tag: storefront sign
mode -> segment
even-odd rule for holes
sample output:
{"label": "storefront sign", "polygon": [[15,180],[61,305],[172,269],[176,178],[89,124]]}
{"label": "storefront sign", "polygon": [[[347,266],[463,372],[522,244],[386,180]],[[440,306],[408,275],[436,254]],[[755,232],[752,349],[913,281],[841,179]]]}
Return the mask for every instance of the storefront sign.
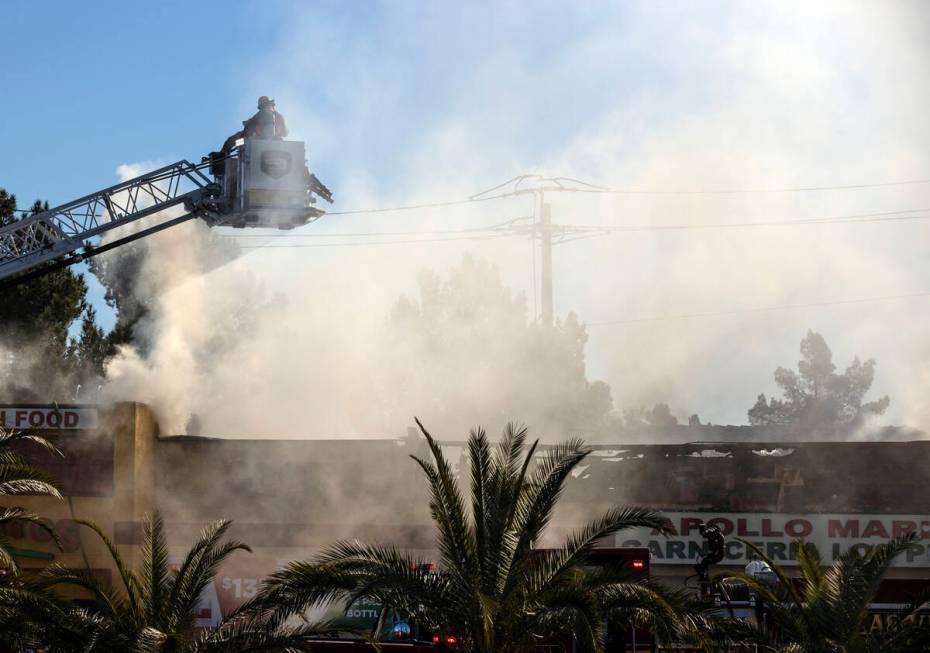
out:
{"label": "storefront sign", "polygon": [[702,553],[703,539],[698,530],[701,523],[717,526],[726,538],[725,558],[721,564],[745,565],[755,553],[736,538],[756,544],[772,559],[784,565],[797,565],[797,539],[815,545],[824,561],[828,564],[853,547],[864,552],[870,547],[910,532],[918,533],[918,542],[895,561],[894,566],[911,567],[930,567],[930,515],[898,515],[824,514],[798,515],[774,513],[664,513],[670,521],[671,533],[666,537],[648,529],[637,529],[618,533],[615,542],[617,546],[644,546],[650,548],[653,564],[694,564]]}
{"label": "storefront sign", "polygon": [[895,625],[903,619],[906,623],[915,623],[923,629],[930,627],[930,613],[922,612],[908,616],[902,617],[901,612],[881,611],[872,611],[866,618],[864,624],[863,634],[870,634],[887,629]]}
{"label": "storefront sign", "polygon": [[[263,580],[286,565],[289,561],[276,558],[257,556],[237,556],[233,555],[221,565],[214,579],[201,596],[196,611],[197,625],[201,627],[215,627],[225,618],[249,600],[255,597]],[[181,561],[179,557],[171,561],[179,567]]]}
{"label": "storefront sign", "polygon": [[[53,536],[46,530],[36,523],[17,521],[11,521],[0,526],[0,536],[8,538],[18,547],[29,548],[38,544],[54,547]],[[80,538],[79,525],[71,519],[60,519],[55,522],[44,517],[41,521],[49,528],[53,528],[57,534],[61,545],[60,550],[65,553],[74,553],[80,549]]]}
{"label": "storefront sign", "polygon": [[0,406],[0,425],[9,429],[24,430],[28,429],[45,430],[74,430],[95,429],[98,425],[98,412],[96,408],[88,407],[21,406]]}

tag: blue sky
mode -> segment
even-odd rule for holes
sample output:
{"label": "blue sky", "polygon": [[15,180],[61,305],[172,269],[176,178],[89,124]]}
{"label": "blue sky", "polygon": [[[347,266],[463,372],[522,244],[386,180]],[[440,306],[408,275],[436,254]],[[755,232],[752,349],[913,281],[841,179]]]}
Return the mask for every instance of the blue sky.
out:
{"label": "blue sky", "polygon": [[[181,2],[172,0],[151,3],[97,2],[12,3],[4,8],[4,38],[0,40],[0,87],[10,91],[0,128],[0,186],[16,194],[20,206],[26,208],[37,198],[57,205],[116,182],[116,167],[125,162],[193,160],[216,148],[250,113],[254,100],[251,89],[242,88],[242,75],[266,55],[269,43],[279,38],[282,16],[290,12],[290,3]],[[102,301],[102,289],[91,279],[91,298],[105,327],[112,325],[113,315]]]}
{"label": "blue sky", "polygon": [[236,125],[233,119],[246,102],[234,72],[261,54],[262,44],[275,36],[275,2],[243,4],[212,2],[177,2],[168,0],[152,3],[94,2],[11,3],[4,7],[4,37],[0,43],[0,84],[15,96],[6,104],[0,135],[2,142],[2,184],[27,202],[36,197],[62,202],[111,182],[119,162],[196,156],[208,150]]}
{"label": "blue sky", "polygon": [[[385,189],[397,183],[397,168],[381,165],[412,149],[425,133],[465,110],[484,120],[485,136],[528,159],[544,159],[616,106],[634,87],[638,93],[663,92],[669,103],[653,107],[653,122],[678,114],[677,98],[687,98],[692,110],[707,100],[713,63],[689,58],[686,50],[701,48],[700,38],[684,43],[673,61],[649,44],[663,38],[662,24],[642,25],[611,44],[601,44],[604,12],[580,7],[567,12],[561,3],[498,4],[335,2],[172,2],[14,3],[5,8],[0,82],[15,95],[0,126],[2,184],[28,202],[35,197],[61,202],[110,182],[119,163],[197,157],[215,147],[252,112],[257,94],[274,95],[287,116],[297,100],[315,119],[312,126],[291,120],[293,132],[325,147],[316,165],[332,177],[361,169]],[[627,10],[619,3],[609,6],[610,20],[621,29]],[[578,46],[591,36],[592,59],[578,59]],[[718,3],[707,3],[711,14]]]}
{"label": "blue sky", "polygon": [[[0,45],[0,85],[9,95],[0,107],[0,184],[27,206],[37,197],[58,204],[115,182],[117,166],[198,158],[216,147],[252,113],[258,95],[275,96],[295,138],[308,141],[311,167],[335,191],[338,209],[460,198],[521,173],[543,171],[621,187],[651,189],[750,188],[864,183],[930,177],[929,15],[926,3],[756,2],[409,2],[6,2]],[[623,235],[567,244],[556,249],[556,309],[592,321],[774,306],[930,289],[926,236],[920,221],[850,228]],[[870,306],[592,329],[587,358],[592,376],[610,381],[620,406],[666,400],[683,416],[696,409],[718,422],[739,422],[760,387],[771,393],[770,369],[797,359],[797,344],[808,328],[822,330],[843,364],[856,354],[879,358],[878,390],[892,393],[895,418],[930,423],[919,389],[929,376],[930,344],[919,329],[930,310],[914,302],[881,305],[882,323]],[[794,219],[929,206],[927,186],[869,191],[702,199],[693,197],[553,198],[555,220],[563,223],[658,224]],[[368,306],[414,288],[418,268],[442,269],[471,249],[496,261],[508,286],[532,294],[528,243],[491,244],[325,253],[274,251],[316,274],[350,277],[372,292],[355,302]],[[526,213],[527,207],[511,203],[464,210],[326,219],[312,228],[320,233],[383,228],[449,228],[487,224]],[[301,292],[264,271],[262,253],[249,259],[256,274],[285,294]],[[705,383],[711,366],[718,382]]]}

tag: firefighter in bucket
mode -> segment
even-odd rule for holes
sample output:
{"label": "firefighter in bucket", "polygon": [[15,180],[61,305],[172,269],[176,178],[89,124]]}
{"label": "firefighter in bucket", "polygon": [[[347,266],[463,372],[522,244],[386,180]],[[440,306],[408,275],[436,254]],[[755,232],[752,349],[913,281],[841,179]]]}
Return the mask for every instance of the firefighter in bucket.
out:
{"label": "firefighter in bucket", "polygon": [[283,140],[289,134],[285,117],[275,109],[275,101],[267,96],[262,96],[257,100],[258,110],[251,118],[243,122],[243,129],[231,135],[225,142],[222,149],[223,154],[228,154],[239,139],[252,138],[266,140]]}

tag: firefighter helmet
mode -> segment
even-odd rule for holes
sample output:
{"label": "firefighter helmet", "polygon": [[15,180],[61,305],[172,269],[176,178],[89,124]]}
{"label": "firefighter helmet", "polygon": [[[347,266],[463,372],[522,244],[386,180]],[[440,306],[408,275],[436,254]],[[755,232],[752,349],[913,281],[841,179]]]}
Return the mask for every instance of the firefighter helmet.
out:
{"label": "firefighter helmet", "polygon": [[267,106],[274,107],[275,103],[273,99],[272,99],[267,96],[262,96],[258,98],[257,104],[259,111]]}

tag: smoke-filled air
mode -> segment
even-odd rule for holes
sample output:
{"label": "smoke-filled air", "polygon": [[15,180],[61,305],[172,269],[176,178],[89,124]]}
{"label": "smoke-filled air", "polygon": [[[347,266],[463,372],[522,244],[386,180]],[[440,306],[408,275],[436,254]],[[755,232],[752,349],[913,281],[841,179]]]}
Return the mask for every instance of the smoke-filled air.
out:
{"label": "smoke-filled air", "polygon": [[545,653],[661,651],[930,651],[930,300],[930,0],[422,0],[161,1],[145,3],[3,3],[0,9],[0,441],[0,651]]}
{"label": "smoke-filled air", "polygon": [[[775,368],[797,369],[800,343],[812,330],[830,347],[838,376],[858,357],[874,380],[862,403],[891,398],[868,422],[930,429],[930,343],[924,325],[930,317],[927,222],[930,185],[916,183],[930,166],[930,76],[930,9],[925,3],[641,3],[586,3],[566,13],[564,3],[371,6],[379,19],[362,40],[339,11],[321,15],[299,2],[269,33],[266,54],[238,73],[242,99],[210,133],[214,148],[250,114],[255,96],[270,92],[296,138],[307,142],[309,166],[332,188],[336,201],[318,221],[290,232],[211,229],[197,220],[101,255],[92,266],[108,290],[124,337],[103,369],[101,398],[149,402],[165,434],[199,433],[227,437],[390,437],[405,433],[416,414],[445,437],[459,437],[479,421],[493,432],[514,418],[548,439],[575,433],[591,436],[666,412],[681,423],[745,424],[759,394],[780,398]],[[532,177],[489,192],[503,198],[452,204],[527,173],[553,178],[570,192],[547,191],[554,237],[552,272],[555,327],[544,327],[541,243],[529,230],[539,210]],[[158,165],[123,159],[117,177],[125,179]],[[355,210],[438,204],[443,205],[369,214]],[[150,155],[169,161],[176,151]],[[192,142],[188,157],[205,148]]]}

